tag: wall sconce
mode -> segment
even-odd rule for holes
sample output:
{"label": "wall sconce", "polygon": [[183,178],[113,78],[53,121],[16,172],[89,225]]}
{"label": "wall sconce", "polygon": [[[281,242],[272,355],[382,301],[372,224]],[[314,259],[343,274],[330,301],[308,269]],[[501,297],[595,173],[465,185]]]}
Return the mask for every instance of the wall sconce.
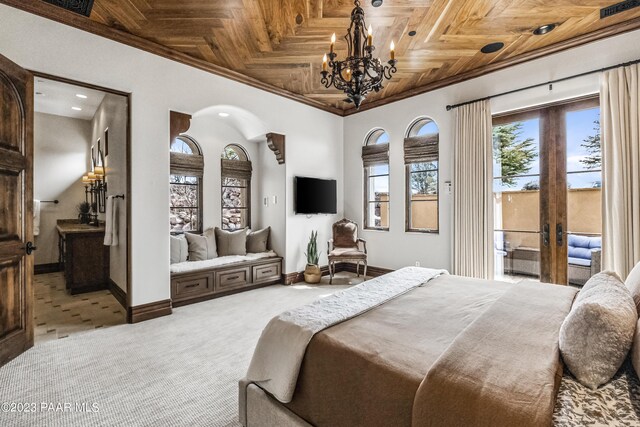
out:
{"label": "wall sconce", "polygon": [[93,170],[82,177],[82,182],[85,187],[85,201],[91,204],[93,212],[106,213],[106,203],[107,183],[105,179],[104,157],[103,156],[100,147],[97,154],[98,159],[92,159]]}

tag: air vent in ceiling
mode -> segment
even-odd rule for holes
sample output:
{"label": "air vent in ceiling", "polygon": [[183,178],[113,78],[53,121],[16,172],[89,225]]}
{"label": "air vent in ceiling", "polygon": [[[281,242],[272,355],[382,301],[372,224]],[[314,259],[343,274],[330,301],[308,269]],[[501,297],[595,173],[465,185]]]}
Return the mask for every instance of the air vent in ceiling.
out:
{"label": "air vent in ceiling", "polygon": [[609,17],[619,13],[624,12],[633,8],[640,6],[640,0],[628,0],[600,9],[600,17],[601,19]]}
{"label": "air vent in ceiling", "polygon": [[89,17],[93,6],[94,0],[43,0],[46,2],[63,8],[82,15]]}

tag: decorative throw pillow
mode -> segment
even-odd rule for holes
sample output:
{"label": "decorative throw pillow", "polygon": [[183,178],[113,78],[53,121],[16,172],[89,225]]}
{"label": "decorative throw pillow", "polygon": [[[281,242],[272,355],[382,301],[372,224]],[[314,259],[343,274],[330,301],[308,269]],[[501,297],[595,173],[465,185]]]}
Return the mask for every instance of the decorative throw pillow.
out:
{"label": "decorative throw pillow", "polygon": [[204,231],[203,235],[199,235],[188,233],[186,235],[188,243],[189,257],[189,261],[195,261],[211,259],[215,258],[217,255],[216,240],[214,234],[214,230],[210,228]]}
{"label": "decorative throw pillow", "polygon": [[581,291],[570,312],[561,326],[559,340],[560,350],[565,363],[577,380],[587,387],[594,389],[610,380],[620,367],[627,355],[631,346],[638,317],[635,305],[629,292],[615,273],[603,272],[592,277],[587,283],[594,281],[585,291]]}
{"label": "decorative throw pillow", "polygon": [[175,235],[177,236],[170,235],[170,263],[172,264],[187,261],[188,255],[188,244],[186,239],[184,235]]}
{"label": "decorative throw pillow", "polygon": [[244,229],[233,231],[226,231],[216,227],[215,230],[215,235],[217,243],[218,253],[219,256],[237,255],[246,255],[247,251],[247,232],[246,228]]}
{"label": "decorative throw pillow", "polygon": [[[629,290],[636,305],[636,308],[640,314],[640,263],[638,263],[632,270],[627,277],[625,284]],[[636,326],[636,327],[631,354],[631,361],[636,373],[640,373],[640,319]]]}
{"label": "decorative throw pillow", "polygon": [[247,234],[246,249],[247,253],[261,253],[267,251],[268,241],[270,233],[270,227],[267,227],[260,230],[255,231],[251,231]]}

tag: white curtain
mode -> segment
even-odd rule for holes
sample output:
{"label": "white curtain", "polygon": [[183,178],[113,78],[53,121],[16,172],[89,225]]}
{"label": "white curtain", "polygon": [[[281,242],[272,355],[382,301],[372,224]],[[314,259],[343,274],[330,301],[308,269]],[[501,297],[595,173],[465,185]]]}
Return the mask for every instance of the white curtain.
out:
{"label": "white curtain", "polygon": [[489,101],[485,100],[461,106],[456,109],[456,129],[454,144],[454,243],[453,266],[454,274],[472,277],[489,279],[493,278],[493,257],[494,247],[493,243],[492,168],[492,121]]}
{"label": "white curtain", "polygon": [[615,271],[624,279],[635,264],[640,261],[640,92],[640,66],[636,64],[604,72],[601,84],[601,110],[603,186],[603,269]]}

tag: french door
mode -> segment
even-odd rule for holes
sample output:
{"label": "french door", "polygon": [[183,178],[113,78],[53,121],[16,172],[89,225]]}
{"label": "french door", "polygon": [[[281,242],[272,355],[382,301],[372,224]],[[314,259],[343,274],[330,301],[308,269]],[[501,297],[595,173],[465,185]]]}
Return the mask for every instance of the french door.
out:
{"label": "french door", "polygon": [[0,55],[0,366],[33,346],[32,293],[33,256],[29,256],[34,248],[31,243],[33,239],[33,181],[32,177],[33,143],[32,131],[33,121],[33,75]]}
{"label": "french door", "polygon": [[600,270],[601,248],[601,161],[599,119],[599,102],[596,96],[495,116],[493,122],[493,144],[494,254],[496,278],[516,281],[528,277],[547,283],[582,285],[592,275]]}

